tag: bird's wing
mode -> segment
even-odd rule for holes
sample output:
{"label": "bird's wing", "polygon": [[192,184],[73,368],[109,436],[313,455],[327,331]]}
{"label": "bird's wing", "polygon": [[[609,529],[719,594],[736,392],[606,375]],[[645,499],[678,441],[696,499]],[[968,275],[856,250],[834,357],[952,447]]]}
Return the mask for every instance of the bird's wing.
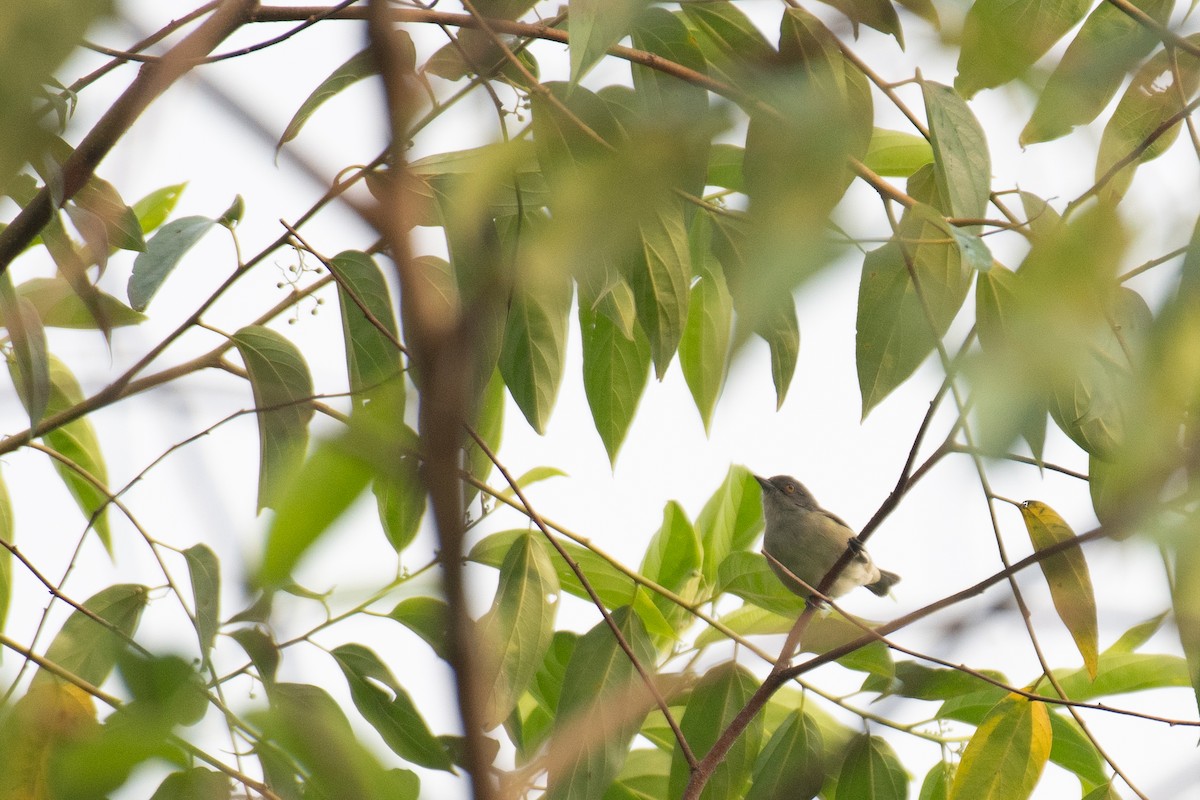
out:
{"label": "bird's wing", "polygon": [[[855,536],[855,532],[844,520],[830,512],[821,508],[817,513],[821,514],[826,519],[837,526],[838,533],[843,534],[840,544],[842,548],[846,547]],[[854,556],[854,561],[868,563],[870,559],[864,550],[860,547]],[[826,524],[827,529],[834,526]]]}

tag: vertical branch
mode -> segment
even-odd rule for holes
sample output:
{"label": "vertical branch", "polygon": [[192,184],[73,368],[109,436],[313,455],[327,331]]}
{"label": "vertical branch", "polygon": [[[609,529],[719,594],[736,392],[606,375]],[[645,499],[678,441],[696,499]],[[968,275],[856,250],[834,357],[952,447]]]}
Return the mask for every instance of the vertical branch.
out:
{"label": "vertical branch", "polygon": [[495,794],[489,775],[490,761],[485,754],[480,697],[482,686],[466,605],[463,563],[464,514],[459,479],[459,462],[468,403],[467,390],[472,359],[471,330],[466,315],[447,316],[424,284],[417,278],[409,249],[410,212],[405,207],[399,176],[405,168],[404,149],[409,138],[408,123],[415,105],[415,79],[410,59],[406,59],[394,28],[387,0],[370,0],[367,31],[384,83],[391,138],[391,153],[388,188],[382,193],[381,206],[368,216],[388,242],[397,269],[410,359],[417,375],[420,394],[419,427],[425,459],[422,475],[430,498],[437,531],[445,597],[449,610],[449,660],[453,668],[465,740],[465,764],[476,800],[486,800]]}

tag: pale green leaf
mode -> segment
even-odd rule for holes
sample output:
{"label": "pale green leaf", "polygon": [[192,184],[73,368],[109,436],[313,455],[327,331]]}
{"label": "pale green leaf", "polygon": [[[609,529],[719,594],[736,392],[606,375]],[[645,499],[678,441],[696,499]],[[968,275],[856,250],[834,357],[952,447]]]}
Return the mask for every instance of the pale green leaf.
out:
{"label": "pale green leaf", "polygon": [[[69,282],[60,277],[48,278],[31,278],[16,287],[17,296],[29,301],[37,312],[43,325],[50,327],[96,330],[98,323],[88,307],[73,290]],[[111,295],[97,291],[95,298],[99,305],[105,322],[109,327],[119,327],[139,324],[145,320],[146,316],[130,308]],[[3,311],[0,307],[0,325],[4,324]]]}
{"label": "pale green leaf", "polygon": [[868,150],[863,159],[864,164],[873,171],[882,176],[908,177],[922,167],[934,161],[933,149],[929,141],[923,137],[898,131],[874,127]]}
{"label": "pale green leaf", "polygon": [[186,182],[163,187],[153,191],[134,203],[132,208],[137,218],[143,234],[147,234],[159,228],[166,220],[174,209],[183,191],[187,187]]}
{"label": "pale green leaf", "polygon": [[1010,696],[996,705],[979,726],[967,746],[956,774],[950,795],[950,800],[1020,800],[1032,794],[1050,753],[1052,732],[1046,704],[1030,701],[1022,697]]}
{"label": "pale green leaf", "polygon": [[[51,662],[95,686],[102,685],[115,666],[119,654],[128,646],[148,600],[150,591],[146,586],[131,584],[117,584],[105,588],[83,602],[83,606],[90,614],[77,610],[70,615],[45,652],[45,658]],[[35,675],[34,683],[60,680],[49,672],[41,668]]]}
{"label": "pale green leaf", "polygon": [[401,370],[397,328],[387,283],[378,265],[370,255],[355,251],[345,251],[330,259],[330,269],[337,281],[347,366],[351,391],[359,402],[366,402],[366,394],[398,375]]}
{"label": "pale green leaf", "polygon": [[212,649],[220,624],[220,563],[214,552],[206,544],[198,544],[182,551],[188,567],[192,589],[197,633],[203,658],[207,659]]}
{"label": "pale green leaf", "polygon": [[584,387],[595,426],[613,464],[628,431],[649,377],[651,354],[650,344],[639,327],[634,329],[632,338],[627,338],[607,315],[594,312],[581,302],[579,308],[579,321],[582,338]]}
{"label": "pale green leaf", "polygon": [[50,357],[48,353],[45,331],[37,309],[29,300],[19,297],[14,290],[9,273],[0,275],[0,312],[11,347],[8,357],[10,374],[18,395],[28,414],[31,426],[36,426],[47,412],[51,397]]}
{"label": "pale green leaf", "polygon": [[[4,630],[11,601],[13,584],[12,563],[12,552],[6,547],[0,547],[0,631]],[[2,475],[0,475],[0,541],[9,545],[15,545],[15,528],[12,503]]]}
{"label": "pale green leaf", "polygon": [[919,795],[918,800],[948,800],[956,769],[956,765],[946,761],[940,761],[932,767],[923,780]]}
{"label": "pale green leaf", "polygon": [[1198,709],[1200,706],[1200,537],[1192,535],[1181,539],[1176,552],[1175,569],[1172,598],[1175,619],[1183,651],[1186,656],[1190,681],[1196,696]]}
{"label": "pale green leaf", "polygon": [[125,203],[113,185],[94,175],[73,198],[73,203],[66,207],[69,214],[73,208],[85,210],[101,223],[106,245],[104,251],[98,251],[93,245],[93,258],[106,259],[108,247],[137,251],[143,251],[146,245],[136,212]]}
{"label": "pale green leaf", "polygon": [[257,508],[275,507],[304,458],[308,440],[308,424],[314,412],[310,402],[314,393],[311,375],[305,360],[295,345],[273,330],[260,326],[247,326],[232,336],[249,375],[259,422],[260,465]]}
{"label": "pale green leaf", "polygon": [[980,124],[965,102],[953,88],[928,81],[922,81],[922,88],[930,130],[937,187],[944,204],[940,207],[948,216],[977,219],[985,215],[990,192],[991,178],[991,165],[986,136]]}
{"label": "pale green leaf", "polygon": [[570,72],[572,84],[577,84],[605,54],[608,49],[629,32],[629,27],[636,16],[647,4],[647,0],[570,0]]}
{"label": "pale green leaf", "polygon": [[[374,52],[369,48],[354,55],[335,69],[305,100],[290,120],[276,145],[277,153],[285,143],[295,138],[308,120],[322,104],[355,83],[378,72]],[[407,31],[395,30],[392,40],[400,44],[405,51],[404,56],[408,61],[409,68],[415,65],[415,50]]]}
{"label": "pale green leaf", "polygon": [[1050,761],[1076,774],[1080,779],[1085,789],[1106,783],[1107,779],[1106,772],[1107,766],[1097,750],[1096,746],[1075,720],[1063,714],[1051,713],[1052,745],[1049,757]]}
{"label": "pale green leaf", "polygon": [[882,737],[860,734],[851,740],[840,769],[837,784],[839,797],[860,798],[874,800],[903,800],[907,799],[909,776],[890,745]]}
{"label": "pale green leaf", "polygon": [[724,384],[729,364],[733,306],[722,268],[711,249],[711,218],[701,212],[693,217],[689,238],[693,274],[696,279],[691,287],[687,318],[679,348],[680,366],[707,433],[710,429],[712,414]]}
{"label": "pale green leaf", "polygon": [[449,656],[448,605],[441,599],[424,596],[416,596],[400,601],[388,615],[415,633],[430,646],[437,655],[444,660],[448,660]]}
{"label": "pale green leaf", "polygon": [[[695,753],[707,753],[724,730],[743,707],[758,686],[758,680],[746,669],[732,662],[726,662],[708,670],[692,690],[683,715],[679,723],[684,736]],[[700,797],[704,800],[742,796],[757,758],[762,735],[762,716],[755,715],[713,771]],[[672,758],[668,797],[681,797],[691,773],[681,751],[675,747]]]}
{"label": "pale green leaf", "polygon": [[750,791],[746,794],[746,800],[806,800],[815,798],[825,780],[827,770],[822,732],[813,719],[800,711],[792,711],[777,728],[759,754]]}
{"label": "pale green leaf", "polygon": [[688,311],[691,269],[687,231],[682,204],[674,202],[643,219],[639,226],[641,245],[633,261],[630,280],[636,303],[638,318],[649,342],[657,377],[661,380],[681,340]]}
{"label": "pale green leaf", "polygon": [[200,216],[190,216],[175,220],[160,227],[147,243],[145,250],[138,255],[134,262],[133,271],[128,283],[127,293],[132,309],[143,312],[153,297],[187,252],[216,224],[215,220]]}
{"label": "pale green leaf", "polygon": [[[1096,601],[1087,564],[1080,547],[1073,547],[1039,561],[1039,565],[1048,583],[1052,600],[1060,618],[1069,630],[1079,650],[1089,674],[1095,679],[1098,667],[1098,629]],[[1074,533],[1060,515],[1041,501],[1026,501],[1019,507],[1035,551],[1040,551],[1055,544],[1074,538]]]}
{"label": "pale green leaf", "polygon": [[229,777],[222,773],[214,770],[199,767],[195,767],[179,772],[172,772],[161,782],[150,800],[229,800],[233,797]]}
{"label": "pale green leaf", "polygon": [[900,20],[891,0],[822,0],[837,9],[851,20],[854,36],[858,37],[858,26],[862,24],[894,37],[903,50],[904,40]]}
{"label": "pale green leaf", "polygon": [[703,554],[702,575],[709,586],[716,586],[718,569],[730,552],[747,548],[762,529],[761,490],[751,473],[742,465],[732,465],[721,485],[708,500],[696,519],[695,526],[702,544]]}

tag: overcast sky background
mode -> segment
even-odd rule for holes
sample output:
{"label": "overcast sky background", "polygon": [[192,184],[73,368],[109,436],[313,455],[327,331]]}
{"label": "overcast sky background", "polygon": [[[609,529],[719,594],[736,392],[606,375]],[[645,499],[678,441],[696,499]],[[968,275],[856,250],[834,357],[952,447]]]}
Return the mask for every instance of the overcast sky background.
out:
{"label": "overcast sky background", "polygon": [[[857,527],[865,523],[891,490],[942,373],[931,361],[862,422],[854,359],[855,304],[862,256],[851,253],[797,293],[801,359],[786,403],[777,413],[766,346],[754,340],[737,356],[707,438],[676,363],[661,383],[650,383],[614,471],[591,422],[581,380],[578,330],[572,320],[569,363],[546,436],[536,436],[510,401],[500,457],[515,475],[540,464],[559,467],[570,475],[535,486],[528,494],[538,510],[636,567],[669,499],[679,501],[693,518],[734,462],[761,474],[793,473],[829,508]],[[166,184],[189,182],[174,216],[220,214],[238,192],[247,202],[238,237],[247,258],[282,232],[278,219],[294,220],[325,191],[258,135],[194,79],[187,79],[152,107],[98,170],[130,202]],[[203,540],[223,556],[225,617],[246,603],[241,572],[258,551],[264,520],[252,521],[257,470],[254,417],[245,415],[165,460],[125,497],[153,535],[182,548]],[[873,620],[894,617],[961,589],[998,570],[996,549],[978,482],[966,456],[950,457],[913,491],[870,541],[876,562],[904,576],[890,600],[859,591],[844,598],[846,608]],[[172,444],[253,403],[247,386],[229,375],[198,375],[93,415],[114,486],[121,486]],[[204,68],[200,74],[278,136],[295,109],[326,75],[365,44],[362,24],[329,21],[268,50]],[[89,395],[137,359],[226,277],[234,262],[228,236],[216,229],[190,254],[151,305],[147,324],[115,331],[111,354],[98,335],[53,329],[50,349],[70,364]],[[1017,187],[1055,198],[1058,209],[1089,185],[1102,122],[1070,138],[1020,151],[1015,142],[1034,100],[1027,91],[1012,87],[982,93],[971,104],[988,133],[997,188]],[[895,635],[896,641],[956,662],[1002,670],[1017,685],[1036,678],[1036,662],[1005,588]],[[1195,731],[1090,713],[1085,716],[1105,747],[1150,797],[1200,799]],[[84,524],[40,453],[20,452],[4,458],[4,476],[17,505],[18,545],[51,576],[60,576]],[[1142,168],[1125,207],[1145,214],[1128,222],[1138,232],[1126,268],[1185,243],[1194,221],[1197,160],[1182,140],[1166,158]],[[1132,625],[1168,608],[1159,556],[1152,542],[1094,542],[1086,551],[1099,599],[1102,649]],[[377,84],[367,80],[329,102],[287,149],[329,178],[346,165],[366,163],[385,145]],[[301,584],[364,596],[396,570],[367,496],[306,560],[298,574]],[[387,620],[317,636],[327,646],[362,640],[392,664],[438,733],[454,731],[458,720],[446,671],[416,638]],[[1084,483],[1019,465],[992,464],[988,475],[999,495],[1048,502],[1079,532],[1096,525]],[[926,24],[901,11],[908,48],[864,28],[857,50],[890,79],[909,77],[919,62],[925,78],[952,84],[954,62],[929,55],[935,35]],[[80,599],[117,580],[162,583],[144,545],[115,514],[116,566],[91,539],[66,589]],[[301,304],[297,324],[276,326],[307,355],[318,390],[338,391],[345,383],[340,326],[332,293],[315,317],[311,299]],[[275,285],[296,257],[281,250],[260,267],[205,320],[230,333],[285,296]],[[481,92],[418,138],[413,157],[494,140],[496,116]],[[1057,619],[1039,572],[1027,571],[1019,577],[1052,665],[1077,666],[1080,657]],[[344,209],[333,207],[303,229],[306,240],[326,254],[369,246],[375,235]],[[285,658],[280,679],[312,681],[345,699],[341,674],[318,649],[297,647]],[[76,142],[134,75],[126,66],[83,92],[69,138]],[[856,234],[882,235],[877,197],[858,181],[837,213],[839,223]],[[1106,699],[1109,704],[1195,719],[1193,694],[1182,689]],[[27,643],[46,595],[18,568],[17,597],[6,632]],[[193,3],[124,0],[121,11],[143,34],[192,9]],[[140,637],[164,648],[194,649],[192,636],[151,603]],[[888,735],[917,782],[940,756],[936,747],[907,736]],[[1031,550],[1018,511],[1002,505],[998,513],[1011,557],[1021,558]],[[219,343],[214,333],[185,336],[151,370],[178,363]],[[1046,459],[1086,472],[1084,454],[1051,427]],[[595,610],[569,597],[560,608],[560,624],[582,632],[597,622]],[[775,41],[781,3],[754,0],[739,4]],[[1050,766],[1035,797],[1074,797],[1078,780]],[[863,677],[831,665],[810,678],[836,692],[852,693]],[[566,48],[537,43],[543,79],[566,76]],[[464,783],[420,769],[424,796],[463,796]],[[122,298],[133,256],[115,256],[101,286]],[[482,613],[494,592],[494,571],[472,566],[473,600]],[[592,88],[628,79],[627,64],[607,61],[584,82]],[[277,35],[290,25],[258,25],[225,43],[222,52]],[[320,619],[320,608],[298,602],[296,621],[280,618],[281,638]],[[16,263],[17,280],[53,272],[48,259],[36,251]],[[419,62],[443,43],[438,29],[413,26]],[[117,23],[89,37],[122,48],[141,35]],[[432,557],[433,536],[426,529],[402,560],[416,568]],[[1020,262],[1019,242],[989,238],[995,256],[1012,268]],[[16,401],[0,405],[0,431],[26,428]],[[1178,653],[1178,640],[1168,623],[1144,651]],[[477,534],[527,525],[515,514],[498,513]],[[876,96],[877,125],[906,129],[900,116]],[[934,424],[925,453],[938,443],[955,418],[947,406]],[[74,59],[59,76],[68,83],[104,60]],[[888,700],[872,710],[916,720],[922,713]],[[1164,279],[1153,274],[1136,284],[1153,306]],[[157,776],[120,794],[123,798],[148,796]],[[812,9],[849,37],[837,15],[819,5]],[[10,654],[0,664],[0,677],[9,680],[18,663]],[[920,112],[919,88],[903,87],[900,94]],[[730,657],[733,649],[716,647],[706,665]],[[968,327],[961,319],[947,341],[958,343]],[[962,11],[941,3],[948,26]],[[425,235],[417,247],[437,253],[437,242]],[[739,661],[758,670],[755,657],[742,651]],[[965,619],[950,642],[944,630]],[[66,615],[59,607],[50,630]]]}

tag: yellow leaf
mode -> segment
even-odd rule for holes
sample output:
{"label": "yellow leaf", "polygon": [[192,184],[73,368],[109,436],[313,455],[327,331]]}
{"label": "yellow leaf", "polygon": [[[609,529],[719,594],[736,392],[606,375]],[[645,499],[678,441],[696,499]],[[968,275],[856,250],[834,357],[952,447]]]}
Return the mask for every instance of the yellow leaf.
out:
{"label": "yellow leaf", "polygon": [[1030,701],[1018,695],[1009,695],[995,706],[984,719],[968,744],[954,778],[948,800],[1021,800],[1030,796],[1049,757],[1052,741],[1052,730],[1048,711],[1043,703]]}

